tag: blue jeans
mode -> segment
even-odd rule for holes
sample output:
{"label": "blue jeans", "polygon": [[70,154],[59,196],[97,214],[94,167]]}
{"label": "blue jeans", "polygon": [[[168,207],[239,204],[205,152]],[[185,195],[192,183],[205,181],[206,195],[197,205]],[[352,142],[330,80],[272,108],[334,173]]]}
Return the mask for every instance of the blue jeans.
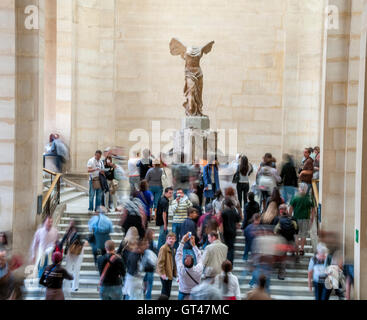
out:
{"label": "blue jeans", "polygon": [[116,285],[118,286],[101,286],[100,289],[100,296],[101,300],[122,300],[122,286],[120,285]]}
{"label": "blue jeans", "polygon": [[146,300],[151,300],[152,296],[152,290],[153,286],[154,274],[153,272],[147,272],[145,275],[144,280],[142,281],[147,282],[145,297]]}
{"label": "blue jeans", "polygon": [[163,191],[163,187],[157,186],[151,186],[149,189],[152,194],[153,194],[154,200],[153,209],[156,208],[157,208],[158,202],[162,195]]}
{"label": "blue jeans", "polygon": [[191,294],[187,293],[183,293],[179,291],[178,298],[178,300],[184,300],[186,296],[188,296]]}
{"label": "blue jeans", "polygon": [[188,254],[192,256],[193,256],[194,260],[194,264],[195,266],[197,262],[195,253],[194,253],[193,249],[183,249],[183,264],[184,262],[185,256]]}
{"label": "blue jeans", "polygon": [[[89,182],[89,206],[88,210],[93,211],[97,211],[98,208],[101,204],[102,197],[103,193],[102,189],[96,189],[98,190],[93,189],[92,179]],[[95,203],[95,208],[94,205],[94,197],[96,198]]]}
{"label": "blue jeans", "polygon": [[329,300],[330,295],[332,290],[327,290],[324,284],[324,283],[313,282],[314,287],[315,299],[316,300]]}
{"label": "blue jeans", "polygon": [[158,252],[160,248],[165,244],[167,235],[168,233],[168,228],[165,232],[164,227],[164,225],[160,226],[160,231],[158,241]]}
{"label": "blue jeans", "polygon": [[282,193],[283,198],[285,202],[285,203],[289,203],[296,193],[297,189],[295,187],[291,186],[283,186]]}
{"label": "blue jeans", "polygon": [[246,261],[248,260],[248,255],[251,250],[250,251],[251,246],[249,242],[245,242],[245,247],[244,251],[243,260]]}
{"label": "blue jeans", "polygon": [[250,281],[249,285],[258,285],[259,281],[259,277],[263,274],[266,278],[266,282],[265,287],[266,291],[270,294],[270,278],[272,270],[270,266],[266,265],[257,265],[255,269],[252,274],[252,278]]}
{"label": "blue jeans", "polygon": [[174,248],[177,249],[179,245],[179,241],[180,241],[179,237],[181,229],[182,223],[172,223],[172,232],[175,233],[176,237],[176,241],[174,245]]}

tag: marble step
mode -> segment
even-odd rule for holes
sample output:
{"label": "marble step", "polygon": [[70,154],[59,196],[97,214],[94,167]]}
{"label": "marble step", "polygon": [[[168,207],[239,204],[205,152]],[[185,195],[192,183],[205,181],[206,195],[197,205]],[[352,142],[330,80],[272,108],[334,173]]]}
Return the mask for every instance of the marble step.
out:
{"label": "marble step", "polygon": [[60,202],[61,204],[78,199],[85,196],[85,192],[81,192],[77,191],[75,192],[73,192],[65,194],[61,194],[60,198]]}

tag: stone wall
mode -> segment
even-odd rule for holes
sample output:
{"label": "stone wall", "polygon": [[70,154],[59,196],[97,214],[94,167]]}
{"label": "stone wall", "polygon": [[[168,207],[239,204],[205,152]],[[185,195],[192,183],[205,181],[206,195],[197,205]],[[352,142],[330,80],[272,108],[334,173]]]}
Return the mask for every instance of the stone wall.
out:
{"label": "stone wall", "polygon": [[1,1],[0,4],[0,148],[2,156],[0,160],[0,230],[4,230],[11,231],[12,227],[12,214],[14,206],[14,196],[13,192],[14,184],[14,170],[15,130],[15,36],[15,6],[14,1]]}
{"label": "stone wall", "polygon": [[204,113],[210,116],[212,129],[226,129],[234,129],[238,129],[238,151],[247,154],[250,160],[257,163],[265,152],[272,152],[280,160],[282,152],[300,152],[306,146],[313,146],[319,144],[322,39],[323,23],[323,4],[320,0],[300,1],[235,0],[230,2],[217,0],[209,1],[127,1],[123,0],[98,2],[79,0],[74,2],[74,13],[75,55],[71,64],[75,66],[72,83],[72,137],[73,171],[85,171],[86,162],[93,154],[96,149],[114,145],[124,146],[129,150],[137,141],[128,141],[131,131],[138,128],[146,130],[151,137],[152,121],[160,121],[161,132],[170,128],[179,130],[184,112],[183,106],[184,62],[179,56],[171,56],[168,45],[171,38],[176,37],[188,45],[203,45],[214,39],[215,44],[211,53],[203,57],[201,63],[204,75]]}

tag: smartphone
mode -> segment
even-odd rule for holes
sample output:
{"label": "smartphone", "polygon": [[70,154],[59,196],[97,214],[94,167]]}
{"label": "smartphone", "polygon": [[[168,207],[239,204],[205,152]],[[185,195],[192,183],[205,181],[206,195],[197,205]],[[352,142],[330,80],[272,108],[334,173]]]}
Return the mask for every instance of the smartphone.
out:
{"label": "smartphone", "polygon": [[189,240],[191,238],[192,234],[190,231],[188,237],[189,235]]}

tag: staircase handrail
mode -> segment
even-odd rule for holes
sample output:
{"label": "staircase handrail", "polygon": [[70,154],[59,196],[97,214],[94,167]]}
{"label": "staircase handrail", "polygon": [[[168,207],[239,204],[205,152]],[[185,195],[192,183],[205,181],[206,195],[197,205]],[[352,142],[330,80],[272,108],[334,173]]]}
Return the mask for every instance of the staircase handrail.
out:
{"label": "staircase handrail", "polygon": [[[51,210],[56,208],[51,208],[51,196],[54,190],[56,189],[56,198],[55,200],[56,204],[60,204],[60,194],[61,190],[60,182],[62,175],[61,173],[57,173],[52,171],[45,168],[43,168],[43,171],[51,175],[51,185],[45,196],[42,201],[42,211],[43,215],[52,215],[53,210]],[[52,179],[53,175],[56,178]]]}

